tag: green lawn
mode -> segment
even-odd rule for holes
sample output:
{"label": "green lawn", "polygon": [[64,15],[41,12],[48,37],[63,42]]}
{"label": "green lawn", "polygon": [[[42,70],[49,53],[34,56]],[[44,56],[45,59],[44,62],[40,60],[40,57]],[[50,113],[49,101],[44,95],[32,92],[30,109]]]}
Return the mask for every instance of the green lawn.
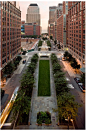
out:
{"label": "green lawn", "polygon": [[50,96],[50,69],[49,60],[40,60],[39,63],[39,74],[38,87],[38,96]]}

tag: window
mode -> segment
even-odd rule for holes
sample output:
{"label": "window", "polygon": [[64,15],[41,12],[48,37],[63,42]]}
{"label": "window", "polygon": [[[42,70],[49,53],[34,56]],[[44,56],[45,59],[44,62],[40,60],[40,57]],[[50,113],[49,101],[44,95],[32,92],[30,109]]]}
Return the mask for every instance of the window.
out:
{"label": "window", "polygon": [[81,9],[81,1],[80,3],[80,11]]}
{"label": "window", "polygon": [[79,56],[81,56],[81,53],[79,53]]}
{"label": "window", "polygon": [[81,44],[79,44],[79,47],[81,47]]}
{"label": "window", "polygon": [[79,38],[81,38],[81,35],[79,35]]}
{"label": "window", "polygon": [[81,49],[78,50],[81,52]]}
{"label": "window", "polygon": [[85,49],[85,46],[83,44],[83,49]]}
{"label": "window", "polygon": [[79,33],[81,33],[81,30],[79,30]]}
{"label": "window", "polygon": [[83,34],[85,34],[85,30],[83,30]]}
{"label": "window", "polygon": [[85,39],[85,35],[83,35],[83,39]]}

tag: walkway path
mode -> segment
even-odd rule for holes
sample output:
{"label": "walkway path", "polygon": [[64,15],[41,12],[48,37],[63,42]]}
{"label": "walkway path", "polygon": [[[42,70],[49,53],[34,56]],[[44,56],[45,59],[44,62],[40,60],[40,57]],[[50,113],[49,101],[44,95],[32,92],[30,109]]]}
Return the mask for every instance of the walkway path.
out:
{"label": "walkway path", "polygon": [[[39,62],[38,62],[36,71],[35,72],[35,83],[36,81],[35,86],[33,89],[32,99],[31,104],[31,109],[30,120],[30,124],[31,124],[29,128],[30,129],[59,129],[59,126],[55,125],[57,124],[57,119],[56,121],[57,115],[57,113],[53,112],[53,109],[51,108],[57,108],[56,92],[55,91],[53,77],[52,70],[51,66],[52,66],[50,62],[50,76],[51,88],[50,86],[51,90],[51,96],[49,97],[39,97],[37,96],[38,90],[38,76]],[[38,126],[36,125],[37,121],[37,113],[40,111],[49,111],[51,114],[52,125],[50,126]]]}

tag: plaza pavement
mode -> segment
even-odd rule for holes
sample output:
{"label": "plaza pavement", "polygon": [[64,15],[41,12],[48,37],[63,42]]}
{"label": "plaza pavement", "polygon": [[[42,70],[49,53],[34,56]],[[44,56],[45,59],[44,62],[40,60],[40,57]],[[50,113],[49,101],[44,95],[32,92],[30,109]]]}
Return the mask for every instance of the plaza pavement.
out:
{"label": "plaza pavement", "polygon": [[[67,125],[58,125],[58,119],[57,121],[58,117],[58,112],[53,112],[53,109],[57,109],[57,104],[56,93],[55,88],[53,75],[52,70],[52,65],[50,60],[50,82],[51,96],[49,97],[46,96],[42,97],[37,96],[38,90],[38,81],[39,67],[39,63],[38,61],[37,67],[35,73],[35,87],[33,89],[31,104],[31,108],[29,120],[30,124],[29,129],[58,129],[56,130],[63,129],[67,129]],[[44,125],[40,126],[36,125],[37,121],[37,113],[40,111],[49,111],[51,114],[51,118],[52,124],[49,126]],[[69,129],[73,129],[73,126],[70,126]]]}
{"label": "plaza pavement", "polygon": [[[57,104],[56,95],[54,83],[52,71],[51,65],[51,61],[50,64],[50,83],[51,87],[50,85],[51,92],[51,96],[49,97],[41,97],[37,96],[38,90],[38,81],[39,67],[39,63],[38,61],[37,67],[35,73],[35,87],[33,89],[31,104],[30,120],[29,120],[31,125],[30,125],[29,129],[59,129],[59,126],[55,125],[57,124],[57,116],[58,114],[52,111],[54,110],[52,108],[56,109],[57,108]],[[51,114],[52,125],[50,126],[43,126],[45,125],[41,126],[43,127],[39,126],[36,125],[37,121],[37,113],[40,111],[49,111]]]}

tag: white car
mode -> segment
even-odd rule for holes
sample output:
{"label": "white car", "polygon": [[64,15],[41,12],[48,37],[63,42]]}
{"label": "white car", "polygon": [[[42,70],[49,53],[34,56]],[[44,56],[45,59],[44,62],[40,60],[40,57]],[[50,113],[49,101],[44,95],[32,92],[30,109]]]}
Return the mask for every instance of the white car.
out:
{"label": "white car", "polygon": [[70,81],[70,79],[66,77],[66,80],[69,81]]}
{"label": "white car", "polygon": [[74,89],[73,85],[72,84],[68,84],[68,88]]}

